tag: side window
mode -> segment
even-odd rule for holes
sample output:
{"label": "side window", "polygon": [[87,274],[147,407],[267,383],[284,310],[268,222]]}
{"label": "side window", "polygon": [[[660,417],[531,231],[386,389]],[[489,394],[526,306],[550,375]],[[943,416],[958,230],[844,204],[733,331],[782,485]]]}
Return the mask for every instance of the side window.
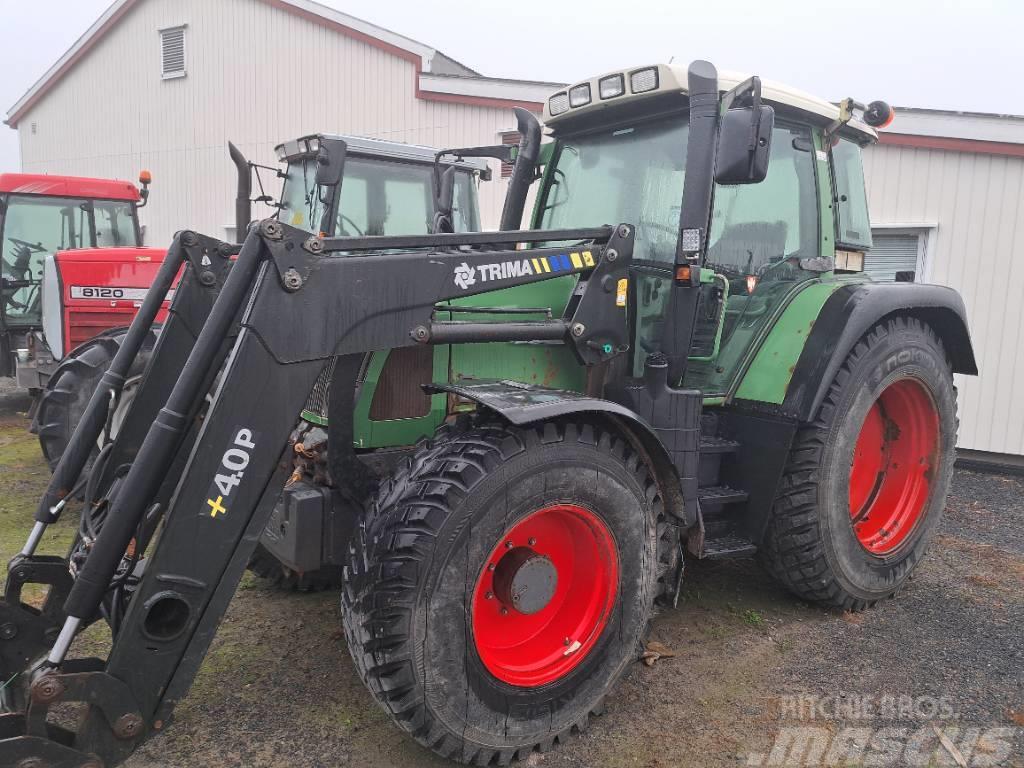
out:
{"label": "side window", "polygon": [[786,261],[817,256],[819,248],[817,205],[812,146],[808,132],[800,128],[777,125],[773,132],[768,174],[764,181],[758,184],[716,187],[708,257],[708,265],[731,278],[759,275],[769,267]]}
{"label": "side window", "polygon": [[129,202],[97,201],[94,204],[94,216],[96,232],[96,243],[98,247],[113,246],[134,246],[138,245],[132,214],[132,207]]}
{"label": "side window", "polygon": [[848,139],[841,139],[832,149],[832,165],[835,183],[835,195],[837,204],[836,243],[861,250],[869,249],[872,245],[871,232],[860,146]]}
{"label": "side window", "polygon": [[[702,290],[703,311],[699,313],[694,340],[706,342],[693,348],[684,383],[712,395],[728,391],[752,345],[757,342],[774,313],[797,283],[816,277],[819,273],[803,268],[803,260],[816,258],[820,254],[819,209],[813,148],[808,130],[777,123],[773,132],[768,174],[760,184],[716,187],[707,266],[716,272],[715,280]],[[720,331],[720,345],[716,351],[714,341]],[[727,296],[723,314],[720,310],[722,298]]]}

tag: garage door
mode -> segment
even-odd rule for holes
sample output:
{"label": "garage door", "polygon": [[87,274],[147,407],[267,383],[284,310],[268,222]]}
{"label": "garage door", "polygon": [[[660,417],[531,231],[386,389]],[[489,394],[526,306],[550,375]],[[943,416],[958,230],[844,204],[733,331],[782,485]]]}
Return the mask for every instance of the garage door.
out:
{"label": "garage door", "polygon": [[[898,234],[874,231],[872,235],[872,248],[865,258],[864,271],[877,281],[894,281],[898,272],[915,272],[918,267],[918,259],[920,247],[920,236],[916,234]],[[920,280],[921,275],[916,275],[915,279]]]}

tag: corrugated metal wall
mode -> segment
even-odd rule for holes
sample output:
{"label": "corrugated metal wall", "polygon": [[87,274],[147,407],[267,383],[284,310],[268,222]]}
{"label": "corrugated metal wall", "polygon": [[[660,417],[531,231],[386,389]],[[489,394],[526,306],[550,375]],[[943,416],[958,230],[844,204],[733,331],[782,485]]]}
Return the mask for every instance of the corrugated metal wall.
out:
{"label": "corrugated metal wall", "polygon": [[872,224],[938,224],[928,243],[924,280],[957,288],[966,302],[980,375],[976,377],[956,376],[960,397],[960,448],[1024,455],[1024,400],[1014,386],[1024,381],[1024,289],[1024,158],[878,145],[866,151],[865,162]]}
{"label": "corrugated metal wall", "polygon": [[[149,168],[155,176],[150,206],[142,212],[149,245],[164,245],[183,226],[222,237],[233,222],[234,168],[227,157],[226,140],[232,139],[251,160],[274,165],[273,147],[282,140],[321,130],[438,146],[469,146],[497,143],[500,132],[516,127],[511,110],[421,100],[415,97],[414,64],[264,3],[247,0],[148,0],[137,5],[19,124],[23,170],[135,179],[140,168]],[[186,78],[161,80],[159,30],[184,24],[186,28]],[[481,206],[484,226],[496,226],[507,182],[501,181],[495,164],[495,180],[481,185]]]}

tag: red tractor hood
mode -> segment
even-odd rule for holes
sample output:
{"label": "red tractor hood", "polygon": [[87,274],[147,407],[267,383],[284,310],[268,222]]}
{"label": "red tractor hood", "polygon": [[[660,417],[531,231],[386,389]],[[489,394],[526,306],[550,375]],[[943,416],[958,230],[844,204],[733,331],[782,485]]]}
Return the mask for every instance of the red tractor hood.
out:
{"label": "red tractor hood", "polygon": [[[48,296],[59,295],[59,308],[50,300],[45,300],[44,321],[48,342],[56,356],[62,357],[83,342],[111,328],[128,326],[134,317],[166,254],[164,249],[137,247],[112,247],[58,251],[53,258],[59,290],[43,294]],[[57,329],[51,321],[56,314],[60,316],[61,340],[56,346],[50,334]],[[157,319],[163,321],[173,293],[172,288]]]}

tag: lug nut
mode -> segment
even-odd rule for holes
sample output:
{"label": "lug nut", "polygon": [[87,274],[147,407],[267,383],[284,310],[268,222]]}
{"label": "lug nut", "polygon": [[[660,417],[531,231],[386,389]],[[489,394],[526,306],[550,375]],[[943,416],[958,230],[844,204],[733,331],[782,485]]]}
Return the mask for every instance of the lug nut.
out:
{"label": "lug nut", "polygon": [[500,610],[501,615],[504,616],[508,614],[508,608],[503,606]]}
{"label": "lug nut", "polygon": [[512,540],[506,541],[505,546],[507,549],[511,549],[514,545],[512,541],[510,541]]}
{"label": "lug nut", "polygon": [[494,563],[492,563],[488,565],[488,570],[490,571],[494,571],[496,567]]}
{"label": "lug nut", "polygon": [[485,593],[485,598],[486,600],[490,600],[494,598],[493,592],[489,591]]}
{"label": "lug nut", "polygon": [[530,539],[529,537],[528,543],[531,547],[536,545],[537,541],[535,537],[531,537]]}

